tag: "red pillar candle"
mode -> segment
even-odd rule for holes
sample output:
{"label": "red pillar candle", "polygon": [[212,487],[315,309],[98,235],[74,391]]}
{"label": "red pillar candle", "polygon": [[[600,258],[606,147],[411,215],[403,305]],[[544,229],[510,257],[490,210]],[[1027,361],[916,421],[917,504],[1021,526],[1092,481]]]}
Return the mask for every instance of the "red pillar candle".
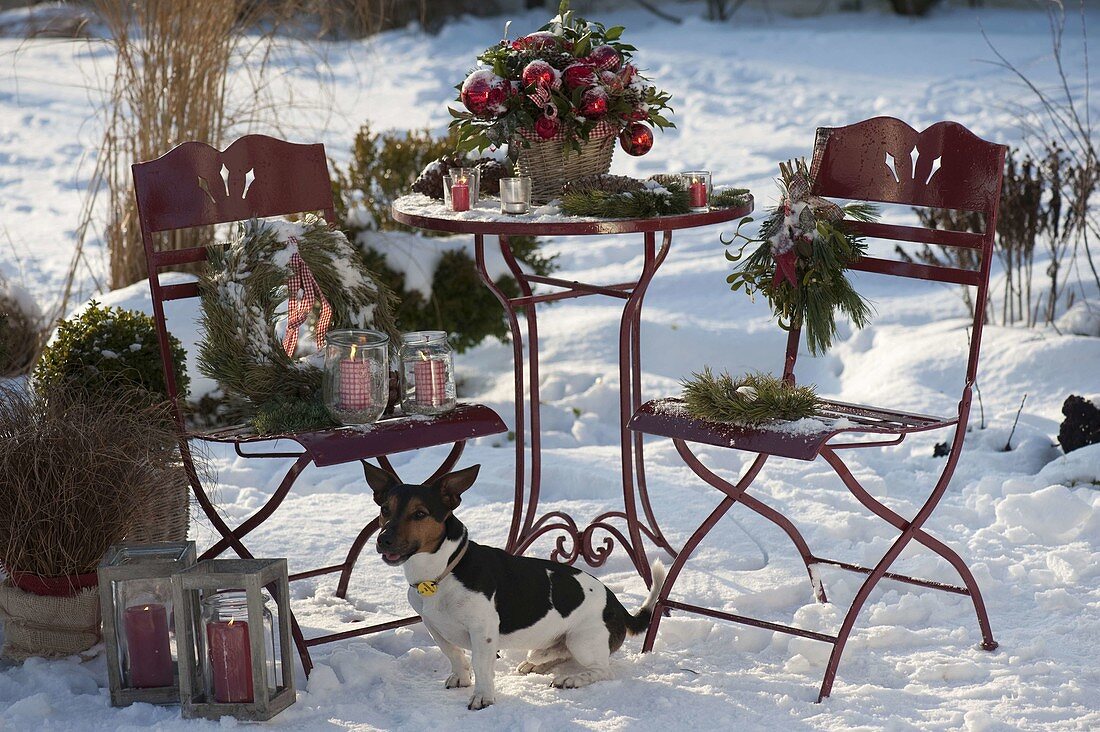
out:
{"label": "red pillar candle", "polygon": [[695,180],[689,185],[690,206],[693,208],[702,208],[708,206],[707,195],[707,187],[704,181]]}
{"label": "red pillar candle", "polygon": [[124,610],[123,623],[128,661],[130,686],[134,688],[152,688],[172,686],[174,682],[174,671],[169,636],[167,612],[164,605],[152,603],[129,607]]}
{"label": "red pillar candle", "polygon": [[209,660],[213,685],[214,701],[218,703],[250,703],[254,701],[251,651],[249,639],[248,622],[231,620],[229,621],[211,621],[206,624]]}
{"label": "red pillar candle", "polygon": [[371,365],[367,359],[355,359],[355,352],[353,348],[350,358],[341,361],[339,367],[339,408],[344,411],[355,412],[366,410],[371,406]]}
{"label": "red pillar candle", "polygon": [[440,360],[427,359],[417,361],[414,366],[415,392],[415,400],[418,404],[426,406],[440,406],[446,401],[445,363]]}
{"label": "red pillar candle", "polygon": [[452,208],[456,213],[470,210],[470,190],[466,179],[461,178],[456,180],[452,186],[451,191]]}

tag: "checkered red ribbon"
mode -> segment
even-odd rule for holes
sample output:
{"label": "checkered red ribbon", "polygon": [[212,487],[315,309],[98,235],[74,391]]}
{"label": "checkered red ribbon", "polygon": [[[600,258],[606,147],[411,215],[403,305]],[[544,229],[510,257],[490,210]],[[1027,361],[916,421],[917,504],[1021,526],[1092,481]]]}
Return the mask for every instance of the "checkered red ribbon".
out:
{"label": "checkered red ribbon", "polygon": [[314,331],[314,337],[318,350],[325,346],[327,332],[332,323],[333,313],[331,305],[323,295],[318,283],[299,253],[295,251],[290,258],[290,275],[288,279],[288,319],[287,330],[283,340],[283,347],[288,356],[293,357],[296,350],[299,329],[305,322],[317,303],[320,307],[320,311]]}

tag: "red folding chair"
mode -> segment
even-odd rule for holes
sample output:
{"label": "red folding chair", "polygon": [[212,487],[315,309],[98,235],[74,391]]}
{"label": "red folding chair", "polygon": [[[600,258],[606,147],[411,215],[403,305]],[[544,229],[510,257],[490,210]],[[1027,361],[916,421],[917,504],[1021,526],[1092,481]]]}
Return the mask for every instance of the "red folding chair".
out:
{"label": "red folding chair", "polygon": [[[334,221],[333,199],[324,146],[296,144],[261,135],[242,136],[222,152],[201,142],[185,142],[154,161],[133,164],[132,169],[159,344],[169,394],[180,432],[180,448],[185,468],[199,505],[221,538],[199,557],[207,560],[231,548],[242,558],[253,557],[242,540],[275,512],[307,466],[324,467],[372,459],[397,476],[387,455],[445,444],[453,446],[429,481],[453,469],[468,439],[503,432],[507,428],[494,411],[482,405],[460,404],[453,412],[429,420],[385,417],[369,433],[335,429],[259,436],[243,425],[203,432],[188,430],[184,420],[170,351],[163,302],[199,296],[197,283],[161,285],[161,268],[207,260],[205,247],[158,251],[154,242],[157,233],[264,217],[320,211],[327,221]],[[191,440],[231,444],[239,457],[294,460],[280,484],[259,510],[231,529],[217,511],[196,470],[189,445]],[[376,517],[354,539],[342,563],[290,574],[291,581],[340,572],[336,595],[344,599],[353,569],[362,549],[379,524]],[[408,625],[419,620],[416,616],[305,640],[292,617],[293,634],[307,676],[312,667],[308,647]],[[243,451],[245,444],[285,440],[297,443],[301,451]]]}
{"label": "red folding chair", "polygon": [[[971,597],[986,650],[996,649],[984,603],[973,575],[957,553],[922,528],[946,491],[962,450],[977,371],[992,252],[1006,147],[981,140],[956,122],[940,122],[919,133],[904,123],[890,117],[879,117],[844,127],[819,129],[811,168],[812,194],[833,198],[977,211],[985,215],[985,233],[954,232],[880,223],[848,222],[852,229],[870,238],[975,249],[982,254],[979,270],[966,270],[863,256],[851,269],[879,274],[966,285],[974,288],[974,314],[963,387],[956,415],[942,417],[904,412],[895,409],[825,401],[821,429],[807,434],[737,426],[692,418],[676,407],[678,399],[655,400],[640,406],[629,425],[636,432],[672,438],[678,454],[695,473],[726,496],[693,533],[670,568],[643,646],[650,651],[662,618],[668,610],[682,610],[833,644],[817,701],[829,695],[843,650],[870,592],[884,578]],[[793,541],[806,567],[816,600],[826,602],[824,589],[811,570],[814,565],[826,565],[866,575],[835,636],[670,600],[679,574],[697,546],[735,502],[739,502],[775,524]],[[770,456],[810,461],[822,457],[861,504],[901,533],[874,568],[816,556],[790,520],[746,491]],[[941,429],[953,429],[949,455],[924,504],[910,520],[888,508],[861,486],[837,453],[841,450],[899,444],[908,434]],[[914,540],[949,562],[962,579],[963,587],[909,577],[888,571],[905,547]],[[692,442],[756,452],[756,458],[734,485],[704,467],[687,443]],[[787,342],[783,377],[793,384],[800,332],[792,329]],[[834,439],[849,432],[881,436],[852,441]]]}

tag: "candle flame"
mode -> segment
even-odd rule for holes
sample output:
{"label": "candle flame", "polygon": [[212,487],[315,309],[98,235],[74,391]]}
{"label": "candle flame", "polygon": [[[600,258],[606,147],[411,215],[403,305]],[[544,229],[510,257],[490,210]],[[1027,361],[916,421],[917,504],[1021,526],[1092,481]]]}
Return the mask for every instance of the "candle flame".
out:
{"label": "candle flame", "polygon": [[357,348],[357,344],[352,344],[350,350],[349,358],[354,359],[356,355]]}
{"label": "candle flame", "polygon": [[423,350],[419,350],[418,353],[419,356],[422,361],[426,361],[429,360],[428,354],[427,352]]}
{"label": "candle flame", "polygon": [[229,626],[232,626],[235,621],[235,619],[231,618],[228,623]]}
{"label": "candle flame", "polygon": [[147,605],[143,608],[145,612],[150,610],[150,607]]}
{"label": "candle flame", "polygon": [[455,179],[455,185],[467,185],[468,180],[467,176],[463,175],[458,175]]}

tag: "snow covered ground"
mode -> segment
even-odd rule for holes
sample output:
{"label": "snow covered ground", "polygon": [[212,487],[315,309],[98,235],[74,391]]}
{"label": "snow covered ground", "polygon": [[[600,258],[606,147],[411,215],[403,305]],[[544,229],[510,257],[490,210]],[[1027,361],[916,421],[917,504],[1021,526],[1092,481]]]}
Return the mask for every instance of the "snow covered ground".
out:
{"label": "snow covered ground", "polygon": [[[498,702],[484,712],[466,712],[467,690],[443,690],[447,662],[421,627],[315,648],[316,668],[295,705],[270,724],[289,729],[850,729],[1096,729],[1100,718],[1100,445],[1063,456],[1053,441],[1066,395],[1100,393],[1100,339],[994,326],[986,331],[980,377],[985,428],[971,431],[955,480],[926,528],[961,552],[983,589],[1000,649],[984,653],[968,599],[883,582],[869,601],[846,651],[831,700],[813,704],[829,647],[759,630],[675,614],[663,623],[654,653],[642,655],[636,638],[613,660],[615,679],[571,692],[547,688],[548,677],[514,675],[513,653],[498,662]],[[673,95],[678,129],[662,135],[646,158],[616,157],[613,171],[633,175],[706,166],[720,182],[752,187],[760,208],[773,203],[776,162],[811,152],[814,128],[890,113],[920,128],[940,119],[956,119],[987,138],[1014,144],[1020,138],[1007,104],[1025,98],[1006,74],[990,65],[978,23],[1010,58],[1047,83],[1051,80],[1045,17],[1027,12],[945,10],[922,22],[866,14],[714,25],[692,17],[675,27],[633,9],[600,19],[626,25],[642,66]],[[0,40],[0,274],[24,282],[48,308],[61,288],[99,134],[90,103],[110,64],[109,54],[81,42]],[[365,118],[378,128],[445,125],[453,86],[480,50],[500,36],[503,20],[456,21],[435,38],[400,30],[364,44],[288,45],[282,50],[280,84],[294,87],[297,103],[281,120],[284,136],[325,142],[332,157],[344,160],[355,129]],[[619,303],[585,299],[551,305],[541,323],[545,507],[591,517],[619,499],[616,367]],[[873,326],[844,335],[829,356],[804,362],[802,377],[830,396],[948,414],[956,401],[967,337],[962,303],[954,289],[860,277],[856,284],[877,306]],[[643,330],[644,381],[648,396],[676,393],[679,378],[702,367],[779,370],[783,337],[763,305],[729,292],[717,229],[679,235],[647,298]],[[677,584],[679,598],[830,632],[860,579],[837,572],[822,573],[835,606],[814,604],[800,563],[780,531],[735,507]],[[103,659],[31,662],[0,670],[0,729],[199,729],[213,724],[181,721],[175,708],[110,708]],[[290,556],[292,568],[332,563],[375,509],[357,469],[310,470],[275,517],[249,539],[258,555]],[[872,565],[889,545],[893,533],[864,513],[823,464],[775,460],[760,479],[757,496],[787,511],[821,554]],[[405,614],[404,577],[365,554],[346,602],[335,598],[333,577],[295,583],[293,602],[308,635]],[[938,435],[915,436],[896,447],[850,454],[857,476],[904,516],[916,512],[942,462],[931,454]],[[675,545],[681,543],[719,499],[678,461],[668,440],[647,442],[647,469],[658,517]],[[501,544],[512,490],[513,448],[504,438],[471,444],[462,463],[481,462],[481,477],[459,511],[477,541]],[[611,237],[549,242],[564,272],[587,281],[619,281],[641,261],[640,239]],[[279,481],[278,465],[238,459],[230,452],[213,452],[224,514],[236,522],[254,511]],[[489,341],[457,361],[468,392],[511,421],[511,348]],[[619,550],[598,573],[631,607],[641,602],[645,588]],[[900,569],[946,582],[955,579],[944,561],[911,548]],[[92,295],[105,270],[102,250],[93,245],[77,276],[82,296]],[[727,477],[747,464],[747,456],[706,447],[699,453]],[[394,460],[408,476],[429,474],[439,456],[415,453]],[[140,285],[102,299],[139,307],[148,297]],[[1002,451],[1024,393],[1029,395],[1009,452]],[[1067,62],[1080,65],[1081,45],[1067,38]],[[542,17],[517,17],[514,28],[536,27]],[[316,79],[327,73],[332,94],[315,92]],[[188,312],[176,310],[174,321],[186,331]],[[211,535],[201,523],[194,536],[202,545]]]}

